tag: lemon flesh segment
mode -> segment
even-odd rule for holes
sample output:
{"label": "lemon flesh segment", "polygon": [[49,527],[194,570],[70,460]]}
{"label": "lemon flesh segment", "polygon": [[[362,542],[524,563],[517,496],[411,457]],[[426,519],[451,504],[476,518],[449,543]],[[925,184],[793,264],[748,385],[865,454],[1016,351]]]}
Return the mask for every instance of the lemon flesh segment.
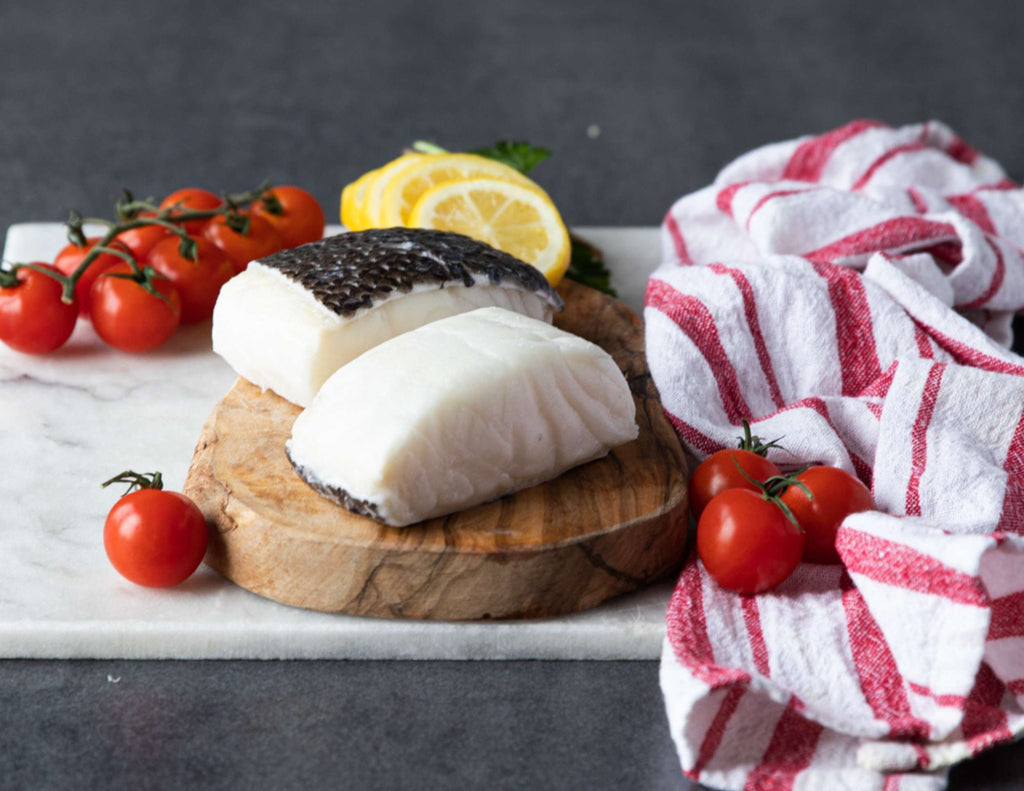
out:
{"label": "lemon flesh segment", "polygon": [[388,226],[408,225],[413,206],[428,189],[445,182],[473,178],[497,178],[540,190],[540,186],[515,169],[505,164],[479,155],[460,153],[426,154],[404,166],[390,178],[383,191],[381,203],[381,218]]}
{"label": "lemon flesh segment", "polygon": [[340,216],[341,222],[345,227],[352,231],[365,230],[368,226],[362,210],[365,199],[366,190],[379,171],[379,169],[374,169],[364,173],[361,177],[345,186],[342,192]]}
{"label": "lemon flesh segment", "polygon": [[557,209],[543,191],[495,178],[479,178],[444,182],[425,191],[411,210],[409,226],[462,233],[500,249],[539,269],[553,286],[560,282],[568,266],[570,255],[569,235]]}
{"label": "lemon flesh segment", "polygon": [[373,178],[369,182],[361,206],[366,223],[366,228],[373,228],[390,227],[382,215],[381,211],[383,194],[385,189],[393,177],[405,166],[427,155],[416,153],[402,155],[378,168]]}

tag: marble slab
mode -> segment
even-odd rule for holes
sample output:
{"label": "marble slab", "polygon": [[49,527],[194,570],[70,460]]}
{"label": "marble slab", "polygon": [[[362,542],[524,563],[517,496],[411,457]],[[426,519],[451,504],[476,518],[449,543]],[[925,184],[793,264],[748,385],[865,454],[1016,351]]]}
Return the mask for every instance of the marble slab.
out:
{"label": "marble slab", "polygon": [[[120,578],[107,561],[102,546],[102,521],[120,491],[101,490],[99,483],[124,469],[164,472],[167,488],[181,487],[198,433],[208,413],[236,376],[210,349],[208,323],[183,329],[162,349],[138,357],[113,350],[100,343],[87,322],[80,322],[70,342],[55,354],[38,357],[21,355],[0,344],[0,497],[4,504],[0,540],[0,658],[204,658],[499,659],[657,659],[661,650],[664,611],[672,585],[664,583],[572,616],[532,621],[472,623],[421,622],[327,614],[287,607],[245,591],[203,566],[186,584],[167,590],[142,589]],[[646,276],[660,260],[656,228],[580,228],[577,232],[604,250],[622,299],[635,309],[640,309]],[[56,223],[15,224],[7,232],[3,258],[8,261],[50,260],[65,243],[63,226]]]}

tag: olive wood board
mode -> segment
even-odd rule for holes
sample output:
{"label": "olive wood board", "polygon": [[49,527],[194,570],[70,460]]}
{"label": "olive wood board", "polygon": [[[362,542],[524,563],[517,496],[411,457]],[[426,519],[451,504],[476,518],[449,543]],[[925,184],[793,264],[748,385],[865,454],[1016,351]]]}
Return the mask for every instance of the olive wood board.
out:
{"label": "olive wood board", "polygon": [[[6,453],[0,453],[0,495],[9,518],[0,535],[0,575],[8,582],[0,599],[0,656],[5,658],[162,659],[523,660],[657,660],[663,648],[666,606],[674,585],[673,577],[583,611],[560,617],[495,621],[436,621],[352,616],[291,607],[248,592],[204,565],[185,583],[171,590],[141,588],[121,578],[107,562],[100,538],[104,516],[120,492],[100,488],[97,483],[125,468],[163,471],[166,488],[181,490],[200,430],[213,407],[238,377],[210,348],[208,324],[184,328],[160,351],[142,356],[114,353],[97,338],[88,322],[80,322],[67,346],[55,354],[35,357],[16,354],[0,344],[0,401],[8,414],[20,416],[3,424]],[[636,312],[642,308],[646,278],[661,259],[658,227],[593,227],[573,230],[602,249],[623,303]],[[66,229],[60,222],[31,222],[8,227],[2,257],[12,261],[51,260],[66,243]]]}
{"label": "olive wood board", "polygon": [[351,512],[317,494],[296,474],[284,451],[298,407],[240,378],[213,410],[203,428],[183,491],[198,503],[212,529],[206,563],[243,588],[282,603],[310,609],[366,616],[445,620],[502,619],[548,617],[591,608],[609,598],[650,585],[677,572],[684,555],[687,526],[686,467],[680,443],[663,412],[645,362],[642,321],[620,301],[569,280],[559,287],[566,304],[554,324],[598,344],[611,354],[625,374],[637,407],[638,438],[553,480],[479,506],[404,528],[389,527]]}

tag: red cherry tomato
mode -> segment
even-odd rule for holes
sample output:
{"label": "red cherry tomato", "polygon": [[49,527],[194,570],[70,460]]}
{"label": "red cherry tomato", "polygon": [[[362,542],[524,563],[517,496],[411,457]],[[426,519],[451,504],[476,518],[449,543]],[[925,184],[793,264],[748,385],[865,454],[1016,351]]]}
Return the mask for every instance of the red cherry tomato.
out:
{"label": "red cherry tomato", "polygon": [[[80,315],[88,317],[90,312],[90,292],[92,284],[101,273],[110,267],[125,260],[112,253],[102,253],[95,258],[76,283],[75,296],[78,303]],[[101,239],[97,237],[89,237],[85,246],[70,244],[63,248],[56,256],[54,266],[66,275],[72,275],[89,252]],[[127,252],[129,247],[115,238],[108,246],[112,248],[119,248]]]}
{"label": "red cherry tomato", "polygon": [[737,593],[752,594],[763,592],[776,586],[788,577],[800,562],[804,547],[804,533],[790,521],[778,505],[747,489],[729,489],[716,496],[705,508],[698,523],[697,536],[698,554],[707,571],[720,586]]}
{"label": "red cherry tomato", "polygon": [[[13,349],[26,354],[44,354],[55,350],[64,344],[73,332],[78,317],[79,309],[76,300],[68,304],[61,301],[63,285],[55,279],[25,266],[17,270],[17,283],[9,287],[0,287],[0,340]],[[55,267],[41,263],[34,263],[39,267],[59,273]]]}
{"label": "red cherry tomato", "polygon": [[227,217],[216,217],[203,228],[203,235],[221,250],[234,264],[237,273],[243,271],[250,261],[265,257],[283,248],[281,239],[271,224],[258,215],[248,214],[249,226],[245,235],[229,227]]}
{"label": "red cherry tomato", "polygon": [[162,299],[146,291],[142,284],[132,279],[113,276],[133,273],[127,262],[108,268],[94,283],[90,295],[92,306],[92,322],[97,334],[109,345],[128,352],[142,352],[155,348],[171,337],[180,322],[181,300],[176,288],[169,280],[162,278],[153,279],[154,287],[167,298]]}
{"label": "red cherry tomato", "polygon": [[695,517],[699,519],[704,509],[713,498],[725,490],[736,488],[758,492],[757,487],[749,482],[737,468],[737,463],[754,481],[763,482],[769,478],[780,474],[778,467],[766,458],[748,450],[726,449],[714,453],[698,465],[691,478],[689,493],[691,510]]}
{"label": "red cherry tomato", "polygon": [[[138,262],[142,262],[157,241],[169,236],[172,232],[165,227],[155,224],[149,224],[121,232],[116,238],[126,245]],[[140,212],[139,217],[154,217],[156,212]]]}
{"label": "red cherry tomato", "polygon": [[157,489],[144,489],[122,496],[108,513],[104,527],[104,546],[110,562],[121,575],[140,586],[165,587],[176,585],[188,578],[200,564],[207,548],[208,534],[205,518],[197,506],[183,494]]}
{"label": "red cherry tomato", "polygon": [[147,264],[170,280],[178,291],[181,298],[181,323],[185,324],[203,321],[211,317],[220,288],[235,274],[234,265],[217,247],[202,237],[195,239],[198,255],[196,262],[180,254],[180,238],[172,236],[158,242],[150,252],[146,260]]}
{"label": "red cherry tomato", "polygon": [[[183,188],[171,193],[160,204],[159,208],[162,210],[176,208],[180,211],[201,211],[215,209],[223,205],[223,199],[215,193],[199,188]],[[191,235],[198,234],[209,220],[204,218],[183,223],[185,230]]]}
{"label": "red cherry tomato", "polygon": [[[262,217],[274,227],[281,239],[284,248],[291,248],[322,239],[325,227],[325,216],[322,208],[312,194],[299,187],[286,185],[272,188],[263,200],[256,200],[251,207],[253,215]],[[273,199],[277,201],[280,211],[275,213]]]}
{"label": "red cherry tomato", "polygon": [[796,479],[810,490],[813,500],[799,487],[794,485],[789,486],[780,498],[789,508],[806,533],[806,541],[803,560],[814,563],[839,563],[840,558],[835,546],[836,534],[841,523],[849,514],[876,509],[870,490],[854,476],[844,470],[828,466],[814,466],[799,474]]}

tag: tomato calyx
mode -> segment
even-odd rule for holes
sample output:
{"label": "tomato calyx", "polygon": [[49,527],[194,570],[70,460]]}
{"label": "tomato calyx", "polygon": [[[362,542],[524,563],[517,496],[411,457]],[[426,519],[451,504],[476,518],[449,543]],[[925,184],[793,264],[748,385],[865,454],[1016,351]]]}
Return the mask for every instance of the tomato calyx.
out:
{"label": "tomato calyx", "polygon": [[[814,497],[812,492],[797,477],[805,468],[789,473],[773,476],[762,482],[753,479],[741,466],[736,460],[732,459],[733,463],[741,475],[751,483],[760,493],[763,500],[774,503],[784,514],[787,519],[803,533],[804,529],[799,523],[789,507],[781,498],[782,494],[791,486],[795,486],[801,489],[811,501]],[[749,428],[743,420],[745,428],[749,436]]]}
{"label": "tomato calyx", "polygon": [[741,421],[744,432],[744,436],[740,438],[737,447],[738,449],[748,451],[760,456],[766,457],[769,450],[773,448],[777,448],[784,451],[786,449],[778,443],[781,437],[768,441],[763,441],[758,435],[752,435],[749,423],[745,418]]}
{"label": "tomato calyx", "polygon": [[101,277],[108,277],[135,281],[148,293],[166,303],[170,304],[170,299],[156,287],[154,280],[169,280],[166,276],[156,271],[153,267],[146,265],[131,273],[108,272],[101,275]]}
{"label": "tomato calyx", "polygon": [[142,489],[148,489],[163,490],[163,484],[162,473],[158,471],[150,473],[138,473],[132,470],[125,470],[111,478],[101,484],[101,488],[105,488],[116,483],[125,483],[130,484],[122,496],[129,494],[134,491]]}

